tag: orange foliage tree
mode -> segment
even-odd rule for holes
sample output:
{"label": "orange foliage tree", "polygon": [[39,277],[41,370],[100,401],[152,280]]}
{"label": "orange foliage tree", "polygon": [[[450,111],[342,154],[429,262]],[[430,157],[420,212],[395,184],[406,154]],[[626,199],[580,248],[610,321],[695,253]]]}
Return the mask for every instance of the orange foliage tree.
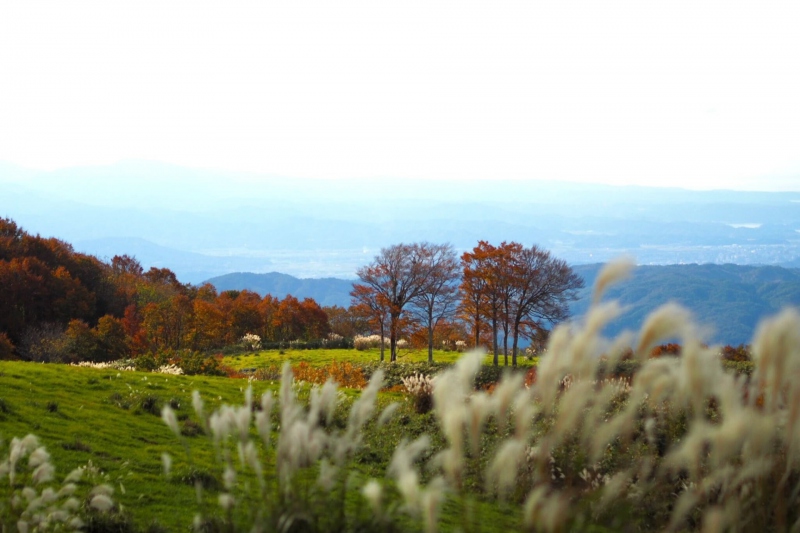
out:
{"label": "orange foliage tree", "polygon": [[502,243],[497,247],[481,240],[473,250],[462,255],[463,277],[461,287],[463,294],[461,313],[470,318],[477,345],[479,341],[481,322],[488,321],[491,325],[491,338],[494,366],[499,365],[498,333],[501,327],[503,331],[504,362],[508,366],[508,339],[512,337],[512,365],[516,365],[519,338],[529,332],[534,334],[548,325],[568,317],[568,304],[577,297],[577,291],[583,287],[583,281],[564,261],[552,257],[550,253],[535,246],[526,248],[518,243]]}

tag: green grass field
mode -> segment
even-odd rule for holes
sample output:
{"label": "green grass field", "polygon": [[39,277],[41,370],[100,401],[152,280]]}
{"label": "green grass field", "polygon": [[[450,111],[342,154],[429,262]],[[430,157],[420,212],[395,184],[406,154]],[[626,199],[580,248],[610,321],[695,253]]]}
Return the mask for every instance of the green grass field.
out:
{"label": "green grass field", "polygon": [[[48,450],[57,469],[55,479],[59,483],[74,468],[91,463],[103,472],[103,478],[94,482],[107,482],[115,488],[114,499],[125,511],[139,531],[155,523],[169,531],[187,531],[198,510],[207,516],[220,513],[216,498],[222,487],[206,491],[203,506],[198,506],[192,480],[193,472],[212,477],[217,484],[222,477],[211,441],[202,434],[183,437],[190,447],[193,463],[189,464],[184,446],[161,419],[161,407],[167,403],[174,408],[182,427],[192,429],[197,419],[191,404],[192,390],[200,391],[208,413],[223,404],[242,405],[247,380],[201,376],[176,376],[153,373],[131,372],[20,362],[0,362],[0,457],[7,453],[10,439],[34,433]],[[401,393],[380,393],[378,404],[380,409],[393,402],[400,402],[400,409],[391,422],[376,432],[367,427],[364,445],[351,464],[353,475],[383,479],[395,447],[402,438],[414,438],[426,432],[434,439],[434,448],[441,448],[444,444],[433,415],[416,415],[411,404]],[[304,351],[284,354],[265,352],[241,360],[260,358],[261,364],[275,364],[291,356],[292,363],[306,360],[321,364],[335,360],[361,361],[375,355],[351,350],[332,350],[326,353]],[[514,529],[519,525],[500,505],[475,503],[477,516],[486,521],[484,531]],[[339,426],[346,423],[349,406],[359,392],[342,388],[337,416]],[[461,523],[461,509],[447,503],[440,524],[446,529]],[[350,513],[367,512],[362,496],[355,492],[347,497]],[[255,381],[252,385],[255,399],[268,390],[277,391],[278,385]],[[161,457],[165,451],[173,458],[172,476],[168,481],[164,476]],[[274,455],[266,453],[265,468],[274,470]],[[407,522],[402,529],[418,530],[417,522]],[[309,388],[299,390],[300,401],[307,400]],[[0,499],[8,497],[8,486],[0,486]],[[276,409],[273,413],[273,432],[277,429],[279,419]]]}
{"label": "green grass field", "polygon": [[[285,361],[295,364],[305,362],[313,366],[327,366],[334,362],[358,364],[373,363],[380,361],[380,349],[374,349],[362,351],[352,349],[334,349],[300,350],[285,349],[281,354],[279,350],[268,350],[224,357],[224,364],[238,370],[247,369],[255,369],[273,366],[282,366]],[[422,363],[428,360],[428,349],[416,350],[407,349],[398,351],[397,363]],[[433,357],[435,363],[453,363],[464,354],[454,351],[434,350]],[[528,360],[520,356],[518,360],[518,366],[530,366],[535,365],[535,360]],[[492,365],[492,356],[487,354],[483,364]],[[385,361],[389,360],[389,349],[385,353]],[[501,353],[499,365],[503,365],[503,357]]]}
{"label": "green grass field", "polygon": [[[50,453],[57,468],[56,479],[60,480],[73,469],[90,461],[104,472],[115,489],[114,499],[130,510],[137,524],[142,527],[154,520],[171,530],[185,529],[197,508],[193,485],[180,482],[180,476],[189,472],[184,448],[163,422],[160,415],[161,404],[171,402],[180,418],[188,417],[191,411],[191,392],[197,388],[210,409],[222,403],[241,403],[245,381],[201,376],[190,377],[134,372],[124,372],[18,362],[0,362],[0,437],[6,446],[11,438],[34,433]],[[189,438],[194,459],[201,468],[209,468],[213,451],[207,440],[201,436]],[[169,483],[163,476],[161,458],[163,451],[173,455],[175,475]],[[269,385],[254,382],[254,393],[261,394]]]}

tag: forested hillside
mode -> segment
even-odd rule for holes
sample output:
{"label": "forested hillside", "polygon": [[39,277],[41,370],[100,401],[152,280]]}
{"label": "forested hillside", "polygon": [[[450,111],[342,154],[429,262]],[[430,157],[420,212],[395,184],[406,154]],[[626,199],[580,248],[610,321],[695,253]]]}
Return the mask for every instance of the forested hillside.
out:
{"label": "forested hillside", "polygon": [[[800,306],[800,269],[790,269],[772,266],[755,266],[702,264],[679,265],[638,266],[631,278],[611,289],[607,297],[617,299],[627,307],[627,312],[610,326],[607,333],[613,334],[626,329],[634,330],[640,326],[646,315],[659,306],[670,301],[676,302],[691,310],[699,322],[712,328],[709,341],[735,345],[749,342],[759,321],[787,306]],[[585,278],[586,287],[591,287],[602,264],[574,266],[574,269]],[[586,288],[572,307],[573,315],[579,316],[587,310],[590,302],[590,291]]]}
{"label": "forested hillside", "polygon": [[225,291],[220,293],[210,284],[196,286],[181,283],[170,269],[150,267],[146,272],[135,258],[126,255],[114,256],[108,264],[93,256],[75,252],[70,244],[58,239],[29,234],[10,219],[0,218],[0,359],[18,357],[28,360],[69,362],[78,360],[105,361],[145,354],[172,354],[178,357],[196,358],[199,365],[214,363],[200,353],[236,344],[247,334],[257,334],[268,341],[287,341],[321,339],[329,333],[328,315],[313,299],[262,297],[251,291]]}

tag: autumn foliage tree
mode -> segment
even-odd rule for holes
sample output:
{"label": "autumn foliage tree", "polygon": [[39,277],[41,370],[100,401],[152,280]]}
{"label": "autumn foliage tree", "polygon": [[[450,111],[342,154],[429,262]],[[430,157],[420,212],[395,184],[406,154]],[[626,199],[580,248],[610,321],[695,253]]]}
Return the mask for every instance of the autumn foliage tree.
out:
{"label": "autumn foliage tree", "polygon": [[479,241],[478,245],[470,252],[465,252],[461,258],[463,273],[461,289],[464,294],[464,300],[473,306],[469,313],[475,322],[475,334],[479,336],[481,320],[486,320],[491,326],[491,336],[493,359],[494,366],[498,366],[498,330],[502,318],[503,300],[504,292],[507,287],[504,277],[503,256],[503,250],[492,245],[486,241]]}
{"label": "autumn foliage tree", "polygon": [[[389,310],[390,306],[388,298],[380,291],[371,285],[355,283],[351,292],[352,302],[351,308],[356,315],[360,315],[366,318],[367,322],[376,327],[382,340],[385,336],[385,330],[390,320]],[[380,344],[380,361],[385,361],[385,348],[382,341]]]}
{"label": "autumn foliage tree", "polygon": [[39,361],[107,360],[144,354],[178,350],[207,351],[238,343],[245,333],[259,334],[264,340],[308,340],[322,338],[329,333],[328,319],[323,309],[312,299],[298,300],[292,297],[281,300],[268,295],[263,298],[250,291],[226,291],[219,295],[212,285],[196,287],[180,282],[174,272],[165,267],[145,270],[135,258],[127,255],[114,256],[108,264],[92,256],[76,253],[68,242],[29,235],[10,219],[0,218],[0,357],[16,356]]}
{"label": "autumn foliage tree", "polygon": [[566,318],[569,310],[569,302],[576,299],[578,290],[583,287],[583,280],[562,260],[554,258],[550,253],[535,246],[526,248],[518,243],[502,243],[497,247],[483,240],[472,250],[462,255],[463,274],[461,288],[463,293],[462,312],[473,318],[476,335],[480,334],[481,321],[486,320],[491,324],[493,361],[494,365],[499,365],[498,330],[503,329],[504,357],[506,366],[508,362],[507,342],[510,336],[513,340],[512,349],[512,365],[516,365],[519,340],[526,332],[535,332]]}

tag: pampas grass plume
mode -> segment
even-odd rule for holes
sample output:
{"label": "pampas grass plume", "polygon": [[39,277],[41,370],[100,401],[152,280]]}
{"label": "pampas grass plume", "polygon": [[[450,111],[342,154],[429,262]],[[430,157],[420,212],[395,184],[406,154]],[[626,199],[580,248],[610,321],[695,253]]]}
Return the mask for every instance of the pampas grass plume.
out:
{"label": "pampas grass plume", "polygon": [[634,352],[641,359],[645,359],[649,354],[649,350],[663,340],[676,337],[686,341],[697,338],[697,332],[693,324],[690,312],[676,303],[667,303],[654,311],[647,317],[640,333],[639,340]]}
{"label": "pampas grass plume", "polygon": [[162,418],[166,424],[170,429],[176,436],[180,436],[180,428],[178,424],[177,418],[173,410],[169,405],[165,405],[162,409]]}
{"label": "pampas grass plume", "polygon": [[621,257],[606,264],[599,272],[595,282],[592,300],[593,304],[598,304],[606,290],[612,285],[629,277],[635,265],[634,259],[627,257]]}
{"label": "pampas grass plume", "polygon": [[377,516],[381,513],[382,499],[382,494],[383,490],[381,485],[376,479],[370,479],[362,488],[361,493],[367,501],[375,516]]}

